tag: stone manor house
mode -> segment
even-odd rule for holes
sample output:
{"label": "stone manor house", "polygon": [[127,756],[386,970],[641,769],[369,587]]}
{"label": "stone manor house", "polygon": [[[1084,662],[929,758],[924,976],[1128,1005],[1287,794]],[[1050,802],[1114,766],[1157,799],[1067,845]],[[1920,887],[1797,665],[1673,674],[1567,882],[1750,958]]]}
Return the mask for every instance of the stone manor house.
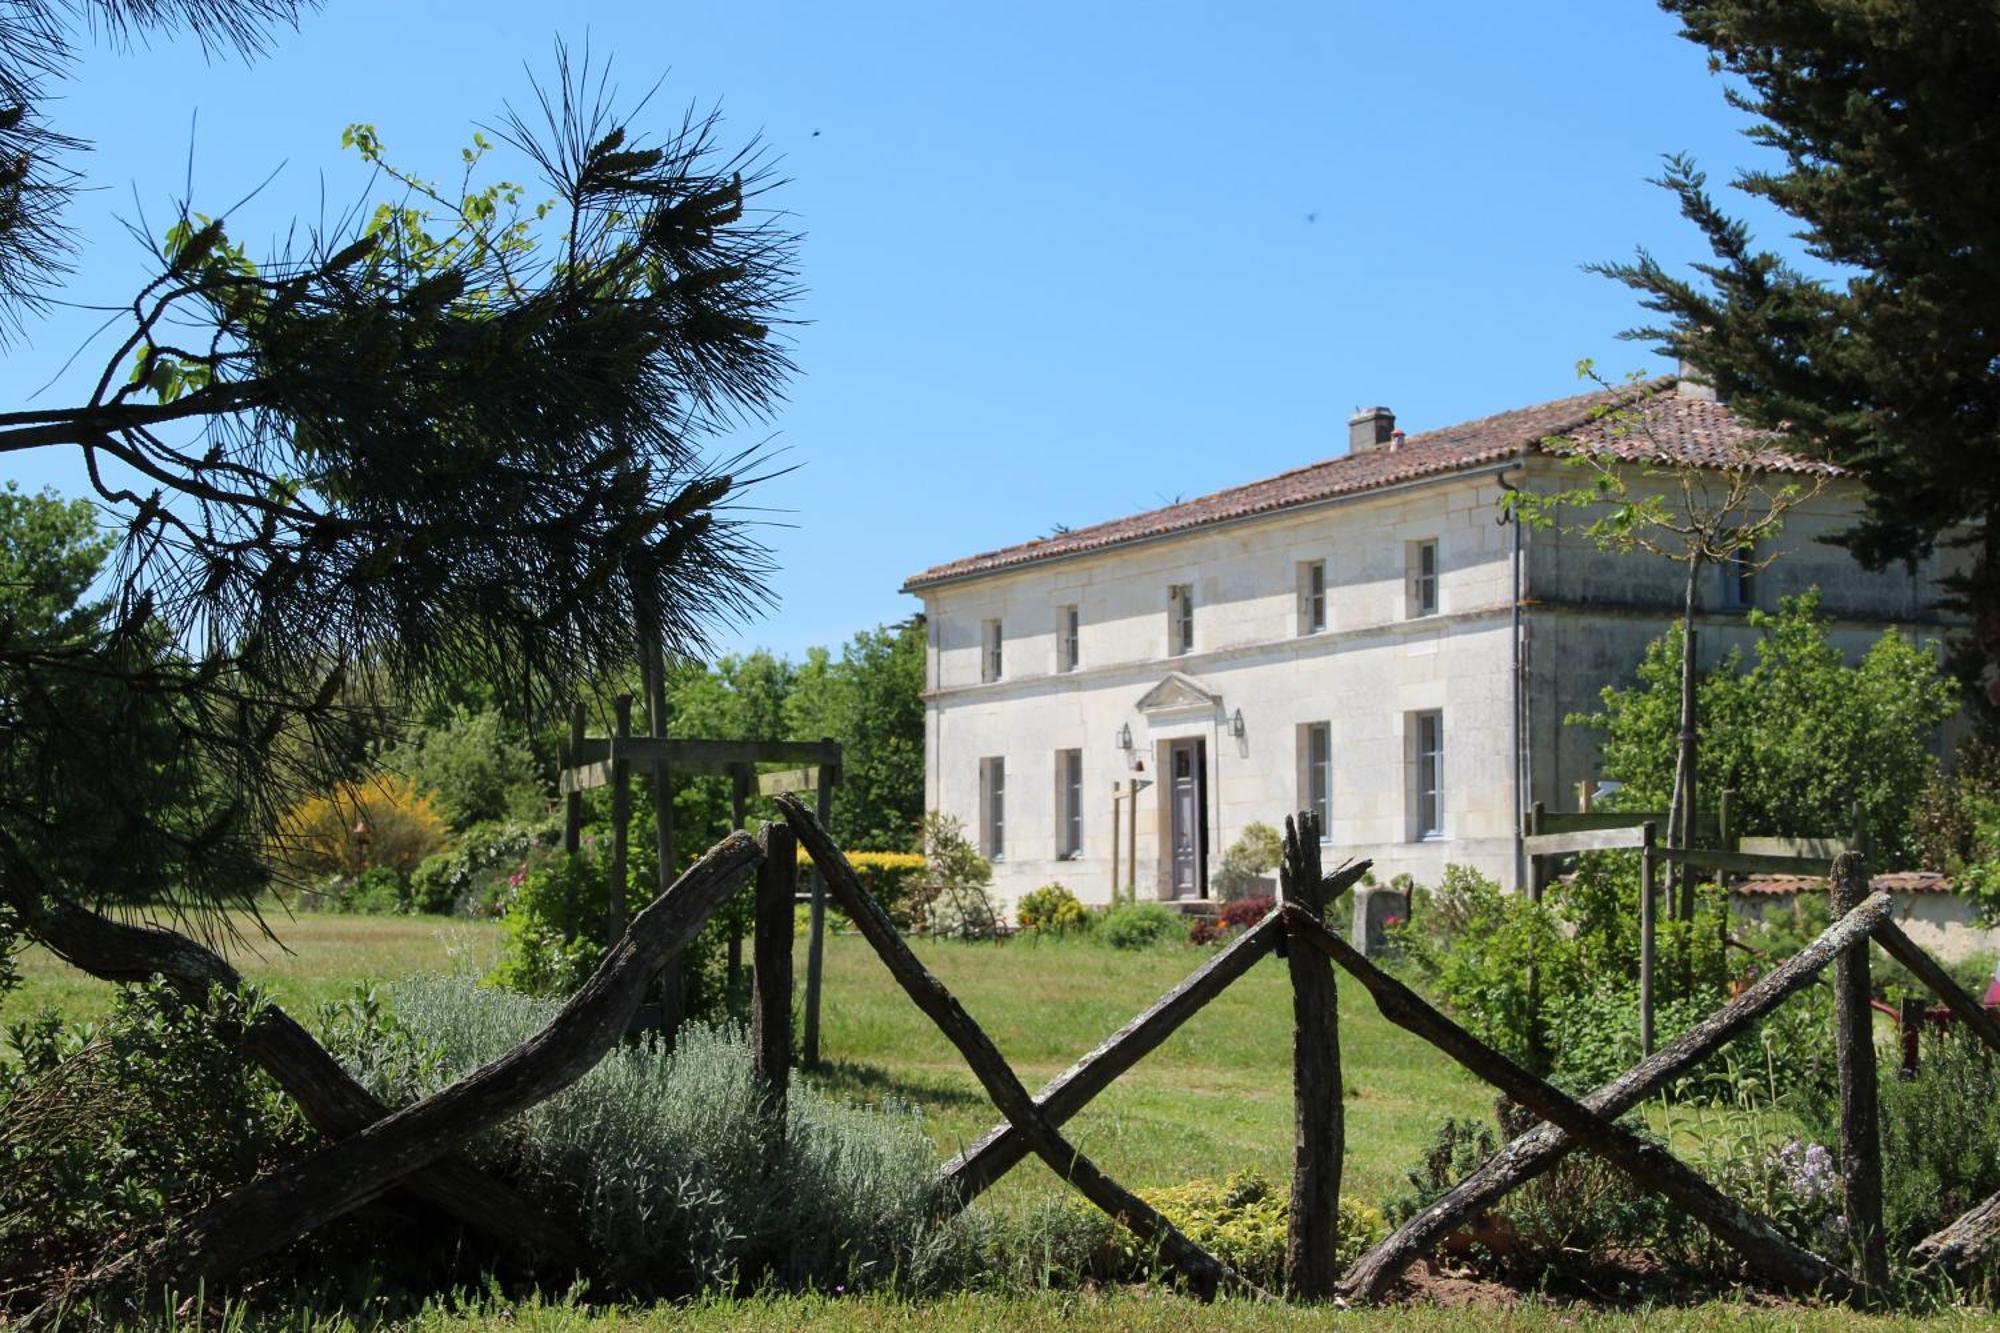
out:
{"label": "stone manor house", "polygon": [[1367,856],[1383,879],[1403,871],[1434,884],[1448,862],[1469,864],[1509,885],[1522,882],[1521,817],[1531,801],[1574,809],[1576,783],[1597,777],[1596,738],[1563,718],[1596,708],[1603,686],[1629,684],[1645,646],[1677,616],[1684,567],[1655,555],[1605,553],[1573,534],[1501,521],[1507,489],[1561,490],[1580,484],[1559,442],[1630,461],[1639,485],[1660,485],[1659,464],[1695,468],[1746,448],[1771,475],[1821,473],[1827,488],[1788,517],[1775,562],[1706,570],[1698,654],[1705,663],[1754,638],[1743,614],[1817,584],[1851,655],[1892,626],[1935,636],[1937,564],[1870,574],[1822,539],[1846,526],[1858,506],[1856,487],[1829,468],[1768,449],[1698,383],[1660,380],[1623,426],[1594,413],[1606,395],[1579,396],[1406,437],[1383,407],[1354,416],[1346,455],[1186,502],[935,566],[906,580],[928,615],[926,806],[958,816],[995,866],[994,890],[1005,901],[1056,880],[1090,903],[1111,900],[1114,873],[1142,899],[1204,898],[1223,851],[1246,825],[1313,808],[1327,831],[1327,863]]}

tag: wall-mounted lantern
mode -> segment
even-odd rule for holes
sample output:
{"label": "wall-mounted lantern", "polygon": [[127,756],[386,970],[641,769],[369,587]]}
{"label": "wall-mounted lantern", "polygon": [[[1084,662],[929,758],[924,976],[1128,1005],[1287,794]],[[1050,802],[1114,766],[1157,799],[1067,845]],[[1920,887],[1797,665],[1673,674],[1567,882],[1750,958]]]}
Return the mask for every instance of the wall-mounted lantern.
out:
{"label": "wall-mounted lantern", "polygon": [[1236,739],[1242,739],[1245,734],[1245,724],[1240,706],[1234,712],[1230,718],[1228,723],[1231,736]]}
{"label": "wall-mounted lantern", "polygon": [[1130,752],[1133,747],[1133,737],[1129,724],[1121,724],[1116,735],[1116,744],[1121,751]]}

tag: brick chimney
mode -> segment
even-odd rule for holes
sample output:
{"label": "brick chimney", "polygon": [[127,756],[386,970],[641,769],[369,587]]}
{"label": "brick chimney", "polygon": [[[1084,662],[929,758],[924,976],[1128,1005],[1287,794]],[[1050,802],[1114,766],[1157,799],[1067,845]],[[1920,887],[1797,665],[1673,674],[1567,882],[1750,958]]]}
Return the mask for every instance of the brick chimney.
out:
{"label": "brick chimney", "polygon": [[1684,358],[1679,360],[1675,391],[1676,396],[1689,400],[1713,402],[1718,401],[1718,395],[1712,384],[1708,383],[1703,373]]}
{"label": "brick chimney", "polygon": [[1394,413],[1385,407],[1375,406],[1361,409],[1349,419],[1349,454],[1357,454],[1380,446],[1389,442],[1395,427]]}

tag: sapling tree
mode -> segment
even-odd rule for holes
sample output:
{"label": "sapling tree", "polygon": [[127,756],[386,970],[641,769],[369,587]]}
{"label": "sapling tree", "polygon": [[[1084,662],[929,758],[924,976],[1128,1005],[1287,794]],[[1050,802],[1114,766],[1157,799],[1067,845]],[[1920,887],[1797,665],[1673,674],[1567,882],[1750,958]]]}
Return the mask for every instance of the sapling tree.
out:
{"label": "sapling tree", "polygon": [[[1605,391],[1605,398],[1594,410],[1591,440],[1571,436],[1551,437],[1543,446],[1583,476],[1578,485],[1551,491],[1513,490],[1505,498],[1505,511],[1519,522],[1574,534],[1607,552],[1648,555],[1680,565],[1681,630],[1685,647],[1680,684],[1675,773],[1669,796],[1668,831],[1677,846],[1692,843],[1696,738],[1695,620],[1700,611],[1704,570],[1725,566],[1750,579],[1779,556],[1774,543],[1788,514],[1820,493],[1837,469],[1784,458],[1752,444],[1717,440],[1697,467],[1658,437],[1659,385],[1632,379],[1622,386],[1611,386],[1587,360],[1578,371]],[[1691,876],[1680,875],[1679,915],[1691,920],[1694,907]]]}

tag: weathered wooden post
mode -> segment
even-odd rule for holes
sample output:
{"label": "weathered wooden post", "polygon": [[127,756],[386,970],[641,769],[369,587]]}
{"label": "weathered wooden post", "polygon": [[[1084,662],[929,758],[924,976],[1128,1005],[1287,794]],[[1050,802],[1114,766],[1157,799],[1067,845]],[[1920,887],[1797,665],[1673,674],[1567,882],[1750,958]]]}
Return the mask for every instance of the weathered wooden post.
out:
{"label": "weathered wooden post", "polygon": [[1647,820],[1641,827],[1640,870],[1641,971],[1640,982],[1640,1030],[1642,1054],[1650,1057],[1655,1047],[1654,1004],[1655,1000],[1657,888],[1656,823]]}
{"label": "weathered wooden post", "polygon": [[764,851],[756,881],[752,957],[752,986],[751,1041],[757,1068],[766,1081],[773,1124],[783,1126],[792,1050],[793,960],[797,874],[796,838],[787,824],[766,824],[758,837]]}
{"label": "weathered wooden post", "polygon": [[[668,734],[665,655],[656,619],[642,604],[639,625],[641,669],[646,695],[648,734],[663,744]],[[654,808],[655,838],[659,892],[664,893],[674,882],[678,873],[671,770],[663,751],[652,766],[650,789]],[[685,1015],[686,988],[684,959],[678,954],[661,970],[656,987],[660,1002],[660,1029],[668,1045],[674,1042]]]}
{"label": "weathered wooden post", "polygon": [[[1295,1151],[1287,1240],[1286,1269],[1289,1288],[1302,1299],[1319,1300],[1333,1297],[1338,1279],[1338,1206],[1344,1155],[1344,1113],[1337,1018],[1337,988],[1329,960],[1316,950],[1296,946],[1286,952],[1294,1000],[1294,1097]],[[1286,820],[1279,886],[1284,902],[1297,904],[1318,919],[1324,915],[1324,888],[1320,856],[1320,831],[1314,813],[1307,811]]]}
{"label": "weathered wooden post", "polygon": [[[580,851],[583,813],[583,796],[581,786],[573,782],[565,796],[565,813],[563,843],[565,853],[573,856]],[[585,736],[585,708],[580,700],[571,704],[567,747],[560,761],[565,770],[577,766]]]}
{"label": "weathered wooden post", "polygon": [[[1529,859],[1529,892],[1531,901],[1538,903],[1542,901],[1544,890],[1544,858],[1538,855],[1531,855]],[[1530,837],[1539,836],[1545,832],[1544,824],[1545,806],[1542,801],[1534,801],[1525,815],[1526,823],[1525,836]]]}
{"label": "weathered wooden post", "polygon": [[[1873,1036],[1868,945],[1865,941],[1842,951],[1834,960],[1835,1028],[1841,1106],[1840,1141],[1845,1213],[1849,1236],[1859,1244],[1863,1281],[1879,1287],[1887,1282],[1886,1242],[1883,1230],[1883,1193],[1879,1138],[1877,1064]],[[1865,857],[1854,851],[1836,856],[1830,878],[1833,912],[1837,918],[1854,909],[1869,893]]]}
{"label": "weathered wooden post", "polygon": [[[743,937],[740,917],[732,912],[728,925],[726,980],[727,994],[732,997],[738,993],[741,982]],[[739,765],[731,769],[731,782],[732,830],[744,830],[746,825],[749,790],[754,779],[749,765]]]}
{"label": "weathered wooden post", "polygon": [[614,699],[614,729],[611,749],[612,771],[612,845],[607,885],[607,941],[615,941],[624,933],[626,919],[628,829],[630,817],[630,766],[626,756],[630,733],[632,696],[621,692]]}
{"label": "weathered wooden post", "polygon": [[[812,872],[807,967],[807,987],[804,1021],[803,1061],[807,1068],[816,1068],[820,1063],[820,1018],[823,970],[826,898],[825,874],[816,869]],[[829,821],[834,770],[832,765],[820,764],[816,772],[815,813],[823,828]]]}
{"label": "weathered wooden post", "polygon": [[1120,901],[1120,884],[1121,784],[1114,782],[1111,804],[1112,819],[1111,824],[1111,905],[1116,906]]}

